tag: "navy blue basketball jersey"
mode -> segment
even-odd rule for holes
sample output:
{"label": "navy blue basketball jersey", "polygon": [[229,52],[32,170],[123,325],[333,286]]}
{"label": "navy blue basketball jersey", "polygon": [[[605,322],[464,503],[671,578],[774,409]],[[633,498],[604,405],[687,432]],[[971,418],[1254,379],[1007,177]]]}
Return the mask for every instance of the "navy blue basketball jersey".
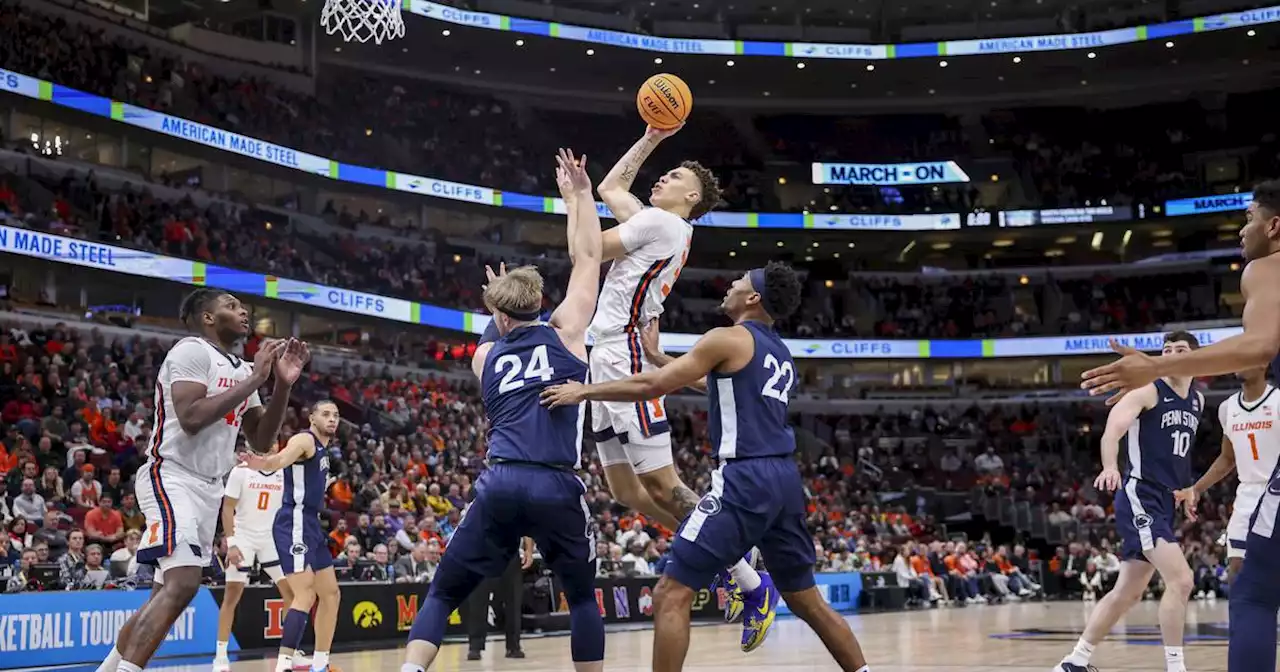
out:
{"label": "navy blue basketball jersey", "polygon": [[751,333],[754,341],[754,352],[751,361],[739,371],[731,374],[711,373],[708,377],[710,439],[720,459],[750,458],[792,455],[796,448],[793,431],[788,423],[789,394],[797,379],[793,360],[781,337],[770,327],[757,322],[747,321],[739,324]]}
{"label": "navy blue basketball jersey", "polygon": [[486,359],[481,378],[483,400],[489,420],[488,441],[488,458],[580,468],[584,404],[548,410],[539,403],[542,389],[566,382],[585,382],[589,366],[565,347],[556,331],[549,325],[540,322],[515,329],[495,342]]}
{"label": "navy blue basketball jersey", "polygon": [[1157,396],[1156,405],[1140,414],[1130,427],[1125,439],[1127,460],[1125,476],[1160,485],[1171,490],[1187,487],[1193,483],[1189,453],[1195,437],[1204,407],[1203,395],[1191,388],[1186,398],[1180,397],[1163,379],[1154,382]]}
{"label": "navy blue basketball jersey", "polygon": [[301,432],[311,437],[315,444],[315,451],[311,457],[296,462],[284,470],[284,487],[282,509],[290,509],[301,507],[307,511],[319,514],[324,508],[325,492],[329,463],[326,446],[310,430]]}

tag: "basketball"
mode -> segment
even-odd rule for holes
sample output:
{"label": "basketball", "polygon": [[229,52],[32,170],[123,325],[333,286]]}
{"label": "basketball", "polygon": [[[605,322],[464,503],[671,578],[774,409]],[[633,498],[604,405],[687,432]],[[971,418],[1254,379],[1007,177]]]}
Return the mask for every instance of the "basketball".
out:
{"label": "basketball", "polygon": [[649,126],[662,130],[666,130],[674,128],[687,119],[692,108],[693,102],[692,94],[687,84],[679,77],[669,74],[658,74],[650,77],[640,89],[637,95],[637,107],[641,116]]}

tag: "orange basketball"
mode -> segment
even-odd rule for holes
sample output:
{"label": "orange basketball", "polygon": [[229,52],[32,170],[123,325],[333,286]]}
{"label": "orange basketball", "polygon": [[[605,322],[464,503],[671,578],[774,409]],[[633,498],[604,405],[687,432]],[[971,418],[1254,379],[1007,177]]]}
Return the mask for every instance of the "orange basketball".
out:
{"label": "orange basketball", "polygon": [[693,105],[693,97],[687,84],[679,77],[669,74],[658,74],[650,77],[640,89],[637,95],[637,106],[641,117],[652,127],[663,130],[674,128],[687,119]]}

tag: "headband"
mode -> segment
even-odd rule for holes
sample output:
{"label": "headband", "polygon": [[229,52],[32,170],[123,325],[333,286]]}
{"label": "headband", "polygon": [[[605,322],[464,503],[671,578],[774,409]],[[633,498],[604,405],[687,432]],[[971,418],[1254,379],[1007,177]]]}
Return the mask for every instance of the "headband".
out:
{"label": "headband", "polygon": [[523,321],[535,321],[539,319],[541,315],[541,308],[525,312],[524,311],[502,310],[503,313],[516,320]]}
{"label": "headband", "polygon": [[748,276],[751,284],[754,291],[760,295],[762,308],[767,301],[766,288],[766,273],[764,268],[757,268],[749,271]]}

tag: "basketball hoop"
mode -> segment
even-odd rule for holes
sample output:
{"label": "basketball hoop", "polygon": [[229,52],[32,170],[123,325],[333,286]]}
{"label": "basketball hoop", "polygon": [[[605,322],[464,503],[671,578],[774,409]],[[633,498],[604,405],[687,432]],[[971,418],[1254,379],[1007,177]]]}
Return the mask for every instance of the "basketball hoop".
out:
{"label": "basketball hoop", "polygon": [[405,28],[401,14],[401,0],[326,0],[322,11],[321,22],[329,35],[340,34],[345,41],[366,43],[372,40],[375,44],[404,36]]}

